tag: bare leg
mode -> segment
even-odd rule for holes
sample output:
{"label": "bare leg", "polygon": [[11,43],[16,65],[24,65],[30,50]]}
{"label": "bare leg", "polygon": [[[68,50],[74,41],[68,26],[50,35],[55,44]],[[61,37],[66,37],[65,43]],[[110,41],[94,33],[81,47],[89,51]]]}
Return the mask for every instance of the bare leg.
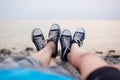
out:
{"label": "bare leg", "polygon": [[111,65],[111,67],[118,68],[116,69],[120,70],[120,65],[116,65],[118,64],[115,65]]}
{"label": "bare leg", "polygon": [[57,66],[57,65],[54,59],[52,57],[49,64],[49,66]]}
{"label": "bare leg", "polygon": [[79,72],[81,73],[83,80],[86,79],[89,74],[93,71],[101,67],[108,66],[108,64],[100,58],[95,55],[85,51],[86,50],[84,50],[80,48],[79,48],[78,44],[74,43],[73,45],[72,43],[71,51],[68,55],[68,57],[67,55],[68,59],[75,68],[78,69]]}
{"label": "bare leg", "polygon": [[35,54],[33,56],[39,60],[41,61],[43,66],[48,66],[50,62],[52,53],[53,53],[55,49],[55,45],[53,41],[51,41],[44,47],[46,48],[44,48]]}
{"label": "bare leg", "polygon": [[49,32],[48,39],[47,40],[47,44],[45,47],[45,43],[44,36],[41,31],[41,30],[37,28],[33,30],[32,34],[32,38],[33,42],[34,43],[36,47],[39,52],[34,55],[32,55],[36,58],[39,58],[37,59],[41,61],[43,66],[48,66],[51,60],[51,56],[52,58],[56,58],[57,54],[57,49],[59,48],[57,48],[59,36],[60,36],[60,29],[59,25],[55,24],[53,24],[50,29]]}

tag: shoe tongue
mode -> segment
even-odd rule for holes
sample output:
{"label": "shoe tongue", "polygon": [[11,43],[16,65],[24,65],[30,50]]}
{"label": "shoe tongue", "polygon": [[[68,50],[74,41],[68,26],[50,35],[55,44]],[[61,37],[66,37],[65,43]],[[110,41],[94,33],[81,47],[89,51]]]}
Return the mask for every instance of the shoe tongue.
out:
{"label": "shoe tongue", "polygon": [[63,43],[64,47],[68,47],[69,49],[71,42],[70,36],[64,36],[66,37],[62,40],[64,40],[64,45]]}

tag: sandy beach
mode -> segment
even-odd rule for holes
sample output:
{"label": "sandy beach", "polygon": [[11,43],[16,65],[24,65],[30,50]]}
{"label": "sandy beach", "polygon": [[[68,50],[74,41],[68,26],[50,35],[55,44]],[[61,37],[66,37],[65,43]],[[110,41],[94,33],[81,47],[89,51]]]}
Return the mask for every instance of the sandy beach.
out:
{"label": "sandy beach", "polygon": [[[120,37],[119,33],[120,29],[120,21],[116,21],[108,20],[110,21],[102,20],[81,20],[83,21],[77,20],[37,20],[33,21],[29,20],[25,20],[23,21],[0,21],[0,57],[0,61],[2,61],[7,58],[11,56],[28,56],[28,55],[36,53],[36,49],[32,42],[31,37],[31,33],[34,28],[36,28],[36,27],[41,29],[45,37],[45,39],[47,39],[50,26],[55,23],[59,25],[61,28],[61,32],[65,29],[69,29],[73,35],[74,33],[74,32],[77,28],[82,27],[84,28],[86,32],[86,36],[83,47],[84,48],[96,54],[108,63],[111,64],[120,64]],[[69,62],[67,63],[65,63],[60,60],[60,56],[58,56],[55,60],[58,65],[62,67],[66,70],[72,75],[78,79],[81,77],[78,72]],[[60,42],[59,45],[59,54],[61,53],[60,46]]]}
{"label": "sandy beach", "polygon": [[[107,52],[109,50],[114,50],[118,52],[116,53],[120,53],[120,37],[119,33],[120,29],[120,21],[114,20],[116,21],[108,20],[74,20],[19,20],[15,21],[13,20],[9,20],[5,21],[4,20],[0,21],[0,38],[1,36],[0,44],[0,48],[9,48],[9,49],[13,48],[17,48],[18,50],[18,51],[26,48],[27,47],[33,47],[34,49],[34,46],[31,40],[31,33],[33,29],[37,27],[41,29],[44,34],[45,38],[47,39],[49,29],[52,24],[56,23],[61,27],[61,31],[65,29],[69,29],[71,32],[73,34],[75,30],[79,27],[84,27],[86,31],[86,38],[84,42],[84,46],[83,47],[89,50],[94,51],[100,51]],[[59,48],[60,50],[60,47]]]}
{"label": "sandy beach", "polygon": [[[106,62],[112,66],[113,64],[116,65],[120,65],[120,0],[68,0],[16,0],[0,0],[0,63],[5,62],[3,60],[7,59],[11,61],[10,57],[15,57],[15,61],[17,56],[18,60],[22,60],[19,57],[27,57],[36,54],[37,52],[36,48],[31,38],[32,38],[31,34],[33,29],[36,28],[40,28],[44,35],[45,39],[48,39],[48,35],[50,27],[54,24],[58,24],[59,25],[61,29],[61,34],[64,29],[69,29],[73,37],[75,30],[77,30],[77,28],[82,27],[85,29],[85,39],[81,48],[83,48],[87,51],[96,55]],[[63,69],[63,70],[59,69],[62,71],[67,72],[78,80],[86,79],[85,78],[90,72],[90,67],[92,71],[95,67],[102,66],[102,62],[100,63],[90,62],[90,65],[93,65],[89,67],[89,68],[84,67],[82,71],[78,68],[73,67],[69,61],[65,62],[61,60],[61,48],[60,41],[58,41],[58,54],[56,58],[54,59],[57,65]],[[27,79],[27,78],[26,74],[25,73],[24,77],[17,73],[13,71],[14,72],[16,76],[11,75],[12,71],[9,72],[7,76],[6,75],[6,71],[4,75],[3,70],[5,69],[1,69],[3,76],[0,77],[0,80],[3,79],[8,79],[14,77],[14,79],[20,78]],[[42,76],[38,76],[38,70],[37,72],[37,76],[35,73],[31,76],[33,79],[34,75],[36,79],[40,78],[48,78],[51,74],[47,73],[47,77]],[[103,77],[107,78],[107,77],[107,73],[100,76],[95,77],[94,73],[91,78],[91,76],[87,77],[91,79],[94,78],[99,80],[102,76]],[[24,60],[20,62],[20,66],[22,63],[22,66],[29,69],[30,67],[31,69],[30,64],[25,64]],[[7,64],[7,66],[3,67],[6,69],[6,67],[13,66],[5,61]],[[35,58],[31,63],[36,66],[36,63],[34,64],[34,61],[39,60]],[[114,70],[108,73],[109,74],[115,74],[114,69],[112,69]],[[56,75],[60,78],[62,79],[62,74],[58,75],[58,72]],[[118,75],[116,74],[108,78],[112,79],[116,76]],[[17,67],[17,63],[11,63],[15,64],[15,67]],[[68,76],[63,76],[66,80]],[[79,65],[80,68],[82,68],[82,64]],[[87,63],[85,62],[87,61],[82,61],[84,66],[84,62]],[[49,66],[53,65],[49,61],[50,65]],[[28,79],[30,78],[29,74],[27,74],[28,75]],[[42,60],[40,60],[41,65],[42,64]],[[55,68],[55,71],[57,71],[57,68]],[[52,77],[50,76],[51,80],[54,75]],[[95,61],[91,59],[90,61]],[[85,59],[80,59],[80,60],[84,60]],[[85,68],[87,70],[85,71],[84,70]],[[70,55],[70,59],[72,59],[71,57]],[[104,63],[103,61],[103,65],[105,65]],[[88,73],[86,75],[85,72]],[[100,70],[102,70],[101,67]],[[3,64],[2,67],[4,66]],[[44,70],[39,70],[42,71]]]}

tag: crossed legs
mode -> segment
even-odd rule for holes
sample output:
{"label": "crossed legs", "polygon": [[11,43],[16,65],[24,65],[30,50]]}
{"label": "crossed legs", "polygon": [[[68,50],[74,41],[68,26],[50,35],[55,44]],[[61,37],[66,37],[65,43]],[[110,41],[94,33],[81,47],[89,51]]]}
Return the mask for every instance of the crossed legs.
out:
{"label": "crossed legs", "polygon": [[42,66],[55,66],[56,64],[53,58],[51,58],[51,56],[55,49],[55,45],[53,41],[49,41],[51,42],[47,43],[47,45],[41,50],[32,56],[36,56],[34,57],[36,58],[40,61],[42,62]]}
{"label": "crossed legs", "polygon": [[[64,31],[65,34],[63,34],[61,39],[61,43],[65,43],[62,46],[62,60],[65,61],[63,60],[67,61],[67,60],[79,71],[82,76],[83,80],[85,80],[88,76],[89,75],[94,71],[97,69],[101,68],[102,67],[114,67],[118,69],[119,68],[120,70],[120,67],[118,66],[111,66],[108,64],[103,60],[97,56],[93,54],[90,52],[88,52],[80,47],[82,42],[84,39],[84,34],[80,32],[85,32],[80,30],[74,35],[74,38],[71,44],[71,34],[69,34],[69,31]],[[49,41],[46,45],[45,47],[40,50],[35,54],[34,53],[35,58],[36,58],[41,61],[43,67],[46,66],[55,66],[56,64],[54,60],[51,56],[52,56],[56,49],[56,45],[55,43],[56,41],[51,38],[53,40],[49,40]],[[67,33],[67,37],[66,35]]]}
{"label": "crossed legs", "polygon": [[[86,79],[90,73],[99,68],[107,66],[110,66],[110,65],[107,64],[107,63],[97,56],[89,52],[88,52],[85,50],[81,48],[75,43],[73,44],[72,44],[71,48],[71,52],[67,54],[69,55],[67,56],[69,61],[80,73],[83,79]],[[48,43],[45,47],[46,48],[44,48],[35,54],[34,55],[36,58],[42,62],[42,65],[43,67],[48,66],[55,66],[57,65],[54,60],[55,59],[51,58],[52,53],[53,53],[55,48],[54,44],[55,43],[51,41],[51,42]],[[115,66],[113,67],[119,68],[120,68],[119,66]],[[111,66],[112,67],[114,66]]]}

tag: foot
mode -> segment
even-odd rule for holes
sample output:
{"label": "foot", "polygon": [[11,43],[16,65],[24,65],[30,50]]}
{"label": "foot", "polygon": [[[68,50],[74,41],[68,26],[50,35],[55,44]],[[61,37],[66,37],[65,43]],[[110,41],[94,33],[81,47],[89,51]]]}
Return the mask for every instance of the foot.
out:
{"label": "foot", "polygon": [[48,37],[47,44],[49,41],[53,41],[55,44],[55,50],[52,55],[51,57],[53,58],[57,58],[56,57],[58,53],[58,42],[60,34],[60,29],[59,25],[55,24],[53,24],[50,29]]}
{"label": "foot", "polygon": [[62,53],[61,56],[61,60],[64,61],[68,61],[67,56],[70,51],[72,38],[71,34],[69,30],[64,30],[60,38],[61,48]]}
{"label": "foot", "polygon": [[73,38],[72,43],[77,43],[80,48],[83,44],[83,42],[85,38],[85,32],[84,28],[80,27],[82,28],[78,28],[75,32]]}
{"label": "foot", "polygon": [[45,44],[45,40],[43,34],[39,28],[35,28],[32,32],[32,40],[34,44],[36,47],[37,51],[42,50],[40,49],[44,48]]}

